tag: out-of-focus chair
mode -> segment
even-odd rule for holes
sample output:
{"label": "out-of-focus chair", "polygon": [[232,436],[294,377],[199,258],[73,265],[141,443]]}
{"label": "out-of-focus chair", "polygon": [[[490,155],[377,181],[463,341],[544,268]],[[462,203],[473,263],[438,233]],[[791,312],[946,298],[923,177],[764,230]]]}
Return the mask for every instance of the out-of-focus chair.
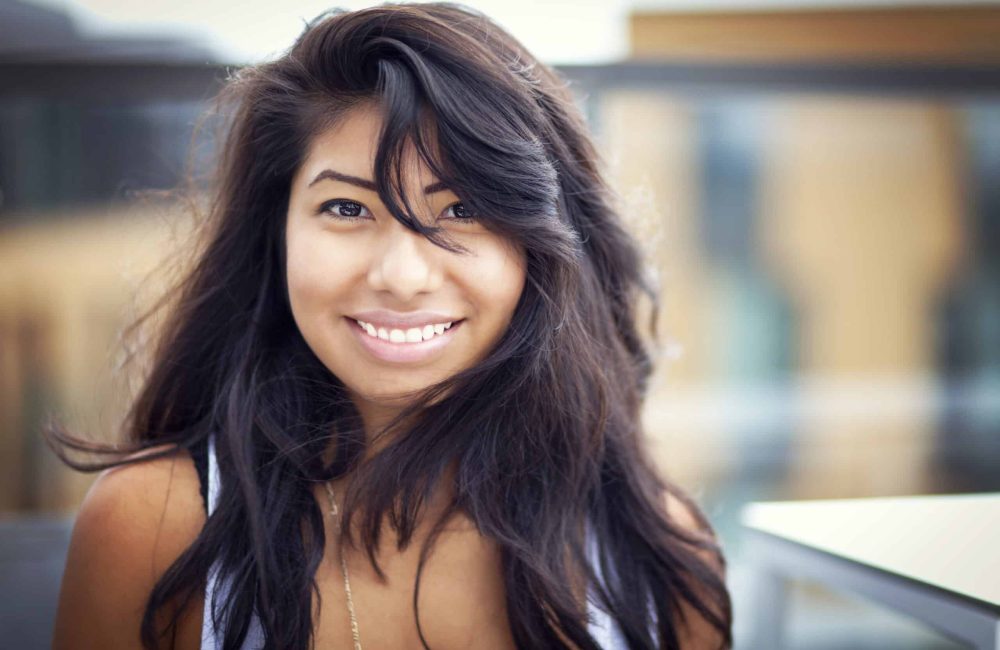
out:
{"label": "out-of-focus chair", "polygon": [[750,503],[741,512],[752,580],[753,628],[749,650],[779,650],[784,646],[783,632],[786,621],[786,582],[802,578],[894,610],[976,650],[1000,650],[1000,493],[940,495]]}

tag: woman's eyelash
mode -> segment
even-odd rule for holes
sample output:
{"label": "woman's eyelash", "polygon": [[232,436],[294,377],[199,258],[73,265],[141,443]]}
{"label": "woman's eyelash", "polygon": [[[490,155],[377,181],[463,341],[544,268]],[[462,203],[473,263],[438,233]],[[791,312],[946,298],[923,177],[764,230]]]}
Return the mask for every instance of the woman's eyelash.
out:
{"label": "woman's eyelash", "polygon": [[[366,206],[356,201],[345,199],[334,199],[321,204],[318,212],[321,214],[329,213],[334,219],[349,221],[360,221],[365,220],[372,215]],[[459,201],[451,204],[445,209],[446,213],[460,206],[464,216],[449,217],[460,221],[472,221],[476,219],[475,215],[470,213],[463,203]],[[347,214],[338,212],[346,208]],[[361,216],[366,211],[368,212],[367,216]],[[337,209],[338,213],[331,212]]]}

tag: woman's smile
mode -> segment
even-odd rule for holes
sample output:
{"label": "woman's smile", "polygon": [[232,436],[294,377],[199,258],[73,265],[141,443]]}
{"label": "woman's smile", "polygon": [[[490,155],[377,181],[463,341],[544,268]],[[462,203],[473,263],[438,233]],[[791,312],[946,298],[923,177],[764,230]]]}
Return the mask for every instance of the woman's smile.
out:
{"label": "woman's smile", "polygon": [[454,320],[441,319],[430,320],[425,317],[421,319],[408,319],[408,324],[387,318],[378,319],[368,315],[364,318],[345,317],[349,328],[364,349],[376,359],[391,363],[416,363],[434,360],[441,355],[452,340],[464,319]]}

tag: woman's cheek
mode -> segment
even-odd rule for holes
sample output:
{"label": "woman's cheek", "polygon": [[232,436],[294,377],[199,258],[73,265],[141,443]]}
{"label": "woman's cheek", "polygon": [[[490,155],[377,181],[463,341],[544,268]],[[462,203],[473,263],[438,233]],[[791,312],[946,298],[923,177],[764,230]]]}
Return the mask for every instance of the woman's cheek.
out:
{"label": "woman's cheek", "polygon": [[338,282],[342,269],[338,267],[336,256],[316,240],[303,237],[290,240],[288,254],[287,275],[289,298],[294,318],[300,330],[308,338],[313,338],[316,329],[324,327],[324,322],[329,322],[331,311],[335,308],[338,291]]}
{"label": "woman's cheek", "polygon": [[[471,295],[472,300],[487,318],[485,319],[490,329],[499,329],[504,327],[511,317],[523,290],[526,276],[525,255],[521,247],[506,242],[497,235],[477,239],[474,246],[468,246],[473,254],[463,258],[463,268],[458,271],[457,277],[462,278],[466,289]],[[492,337],[498,336],[501,332],[493,331]]]}
{"label": "woman's cheek", "polygon": [[480,247],[476,274],[482,279],[479,283],[484,289],[497,294],[493,297],[512,308],[520,296],[525,280],[526,267],[523,250],[498,238],[494,237],[487,244]]}
{"label": "woman's cheek", "polygon": [[315,233],[303,233],[290,240],[288,251],[288,276],[290,289],[300,293],[303,300],[327,299],[343,290],[342,286],[346,278],[350,277],[356,264],[356,260],[351,254],[352,247],[334,234],[320,231]]}

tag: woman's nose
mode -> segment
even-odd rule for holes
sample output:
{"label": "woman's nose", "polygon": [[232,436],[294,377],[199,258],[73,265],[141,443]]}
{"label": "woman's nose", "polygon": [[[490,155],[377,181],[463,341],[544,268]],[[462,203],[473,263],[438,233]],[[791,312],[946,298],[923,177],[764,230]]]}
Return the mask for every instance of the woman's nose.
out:
{"label": "woman's nose", "polygon": [[381,240],[369,269],[368,278],[369,286],[378,291],[389,291],[402,301],[409,301],[419,294],[436,290],[441,283],[441,271],[435,265],[434,244],[418,233],[412,231],[396,221],[380,233]]}

